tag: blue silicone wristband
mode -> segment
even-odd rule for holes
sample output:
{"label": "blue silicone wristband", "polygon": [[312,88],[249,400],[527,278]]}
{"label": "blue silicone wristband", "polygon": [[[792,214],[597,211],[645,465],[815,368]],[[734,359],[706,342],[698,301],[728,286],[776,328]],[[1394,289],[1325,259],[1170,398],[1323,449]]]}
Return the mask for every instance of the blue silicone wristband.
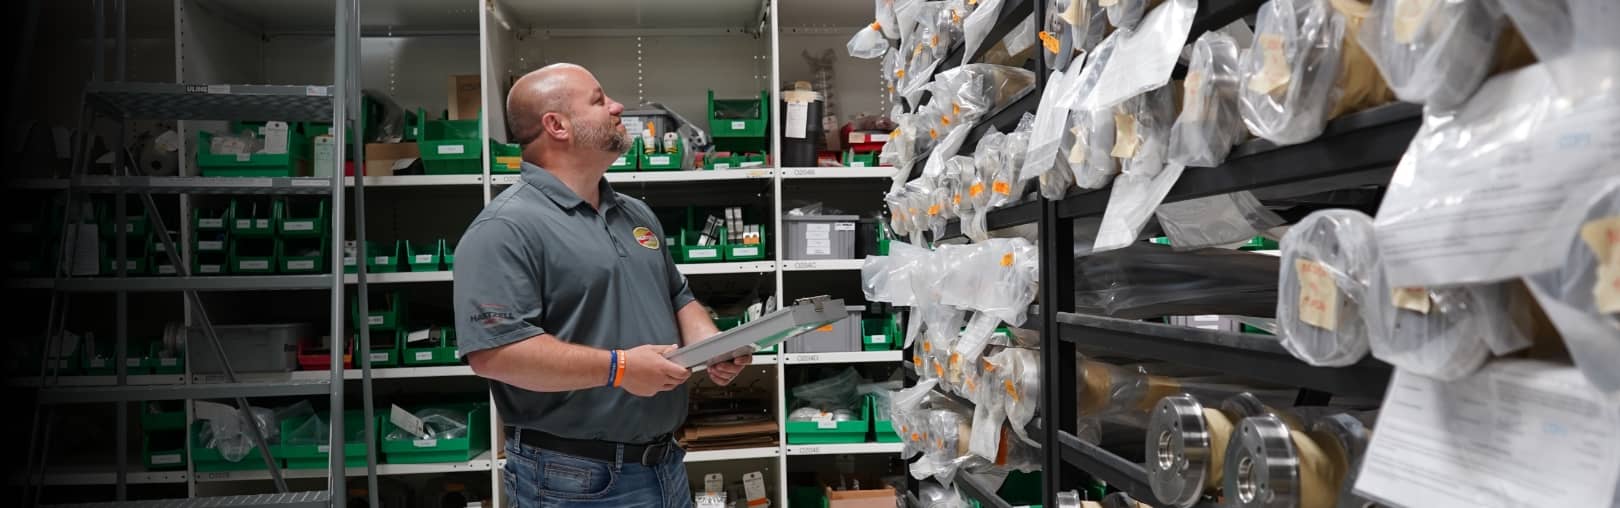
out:
{"label": "blue silicone wristband", "polygon": [[618,359],[618,350],[610,350],[609,377],[606,386],[613,386],[616,379]]}

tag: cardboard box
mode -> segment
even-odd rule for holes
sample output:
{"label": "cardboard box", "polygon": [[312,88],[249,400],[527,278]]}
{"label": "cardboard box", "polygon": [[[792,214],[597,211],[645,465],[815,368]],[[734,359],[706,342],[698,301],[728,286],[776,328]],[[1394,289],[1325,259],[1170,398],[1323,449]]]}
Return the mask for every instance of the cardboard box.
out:
{"label": "cardboard box", "polygon": [[365,145],[365,175],[370,176],[391,176],[395,174],[396,169],[407,167],[415,160],[420,158],[420,151],[417,143],[370,143]]}
{"label": "cardboard box", "polygon": [[481,108],[481,86],[480,75],[475,74],[471,75],[453,75],[449,77],[448,96],[448,120],[464,120],[477,119]]}
{"label": "cardboard box", "polygon": [[827,508],[891,508],[897,505],[897,495],[894,489],[884,488],[872,490],[857,490],[837,491],[826,488]]}

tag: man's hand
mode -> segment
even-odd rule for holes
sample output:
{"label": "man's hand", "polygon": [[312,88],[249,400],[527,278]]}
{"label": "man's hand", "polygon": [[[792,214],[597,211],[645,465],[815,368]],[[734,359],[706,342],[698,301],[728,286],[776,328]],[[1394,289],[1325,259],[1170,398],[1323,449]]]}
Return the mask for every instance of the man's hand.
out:
{"label": "man's hand", "polygon": [[726,386],[734,380],[742,371],[744,367],[752,363],[752,355],[745,355],[726,362],[718,363],[708,367],[708,373],[711,380],[717,385],[722,386]]}
{"label": "man's hand", "polygon": [[665,354],[676,349],[677,345],[643,345],[624,351],[626,363],[620,387],[631,394],[642,397],[649,397],[661,392],[670,390],[683,384],[690,375],[690,371],[666,359]]}

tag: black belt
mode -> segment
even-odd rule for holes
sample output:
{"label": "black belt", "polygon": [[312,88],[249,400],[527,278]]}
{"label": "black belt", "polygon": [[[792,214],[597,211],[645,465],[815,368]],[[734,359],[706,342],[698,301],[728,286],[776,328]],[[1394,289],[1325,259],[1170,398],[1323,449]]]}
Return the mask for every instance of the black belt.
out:
{"label": "black belt", "polygon": [[512,426],[504,426],[504,431],[508,439],[518,436],[521,444],[529,447],[608,462],[619,460],[618,447],[623,446],[623,457],[626,461],[639,460],[640,464],[648,466],[658,465],[664,461],[670,449],[676,445],[671,436],[666,434],[646,444],[634,444],[595,440],[583,440],[562,437],[531,429],[518,429]]}

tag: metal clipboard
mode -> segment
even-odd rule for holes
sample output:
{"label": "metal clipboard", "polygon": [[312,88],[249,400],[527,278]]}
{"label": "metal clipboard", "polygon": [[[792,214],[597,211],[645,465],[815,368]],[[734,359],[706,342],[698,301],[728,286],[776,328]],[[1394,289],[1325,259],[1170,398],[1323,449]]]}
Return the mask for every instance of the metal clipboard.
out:
{"label": "metal clipboard", "polygon": [[686,368],[711,365],[747,355],[849,317],[843,301],[823,295],[796,300],[794,305],[770,313],[692,345],[680,348],[666,355],[667,359]]}

